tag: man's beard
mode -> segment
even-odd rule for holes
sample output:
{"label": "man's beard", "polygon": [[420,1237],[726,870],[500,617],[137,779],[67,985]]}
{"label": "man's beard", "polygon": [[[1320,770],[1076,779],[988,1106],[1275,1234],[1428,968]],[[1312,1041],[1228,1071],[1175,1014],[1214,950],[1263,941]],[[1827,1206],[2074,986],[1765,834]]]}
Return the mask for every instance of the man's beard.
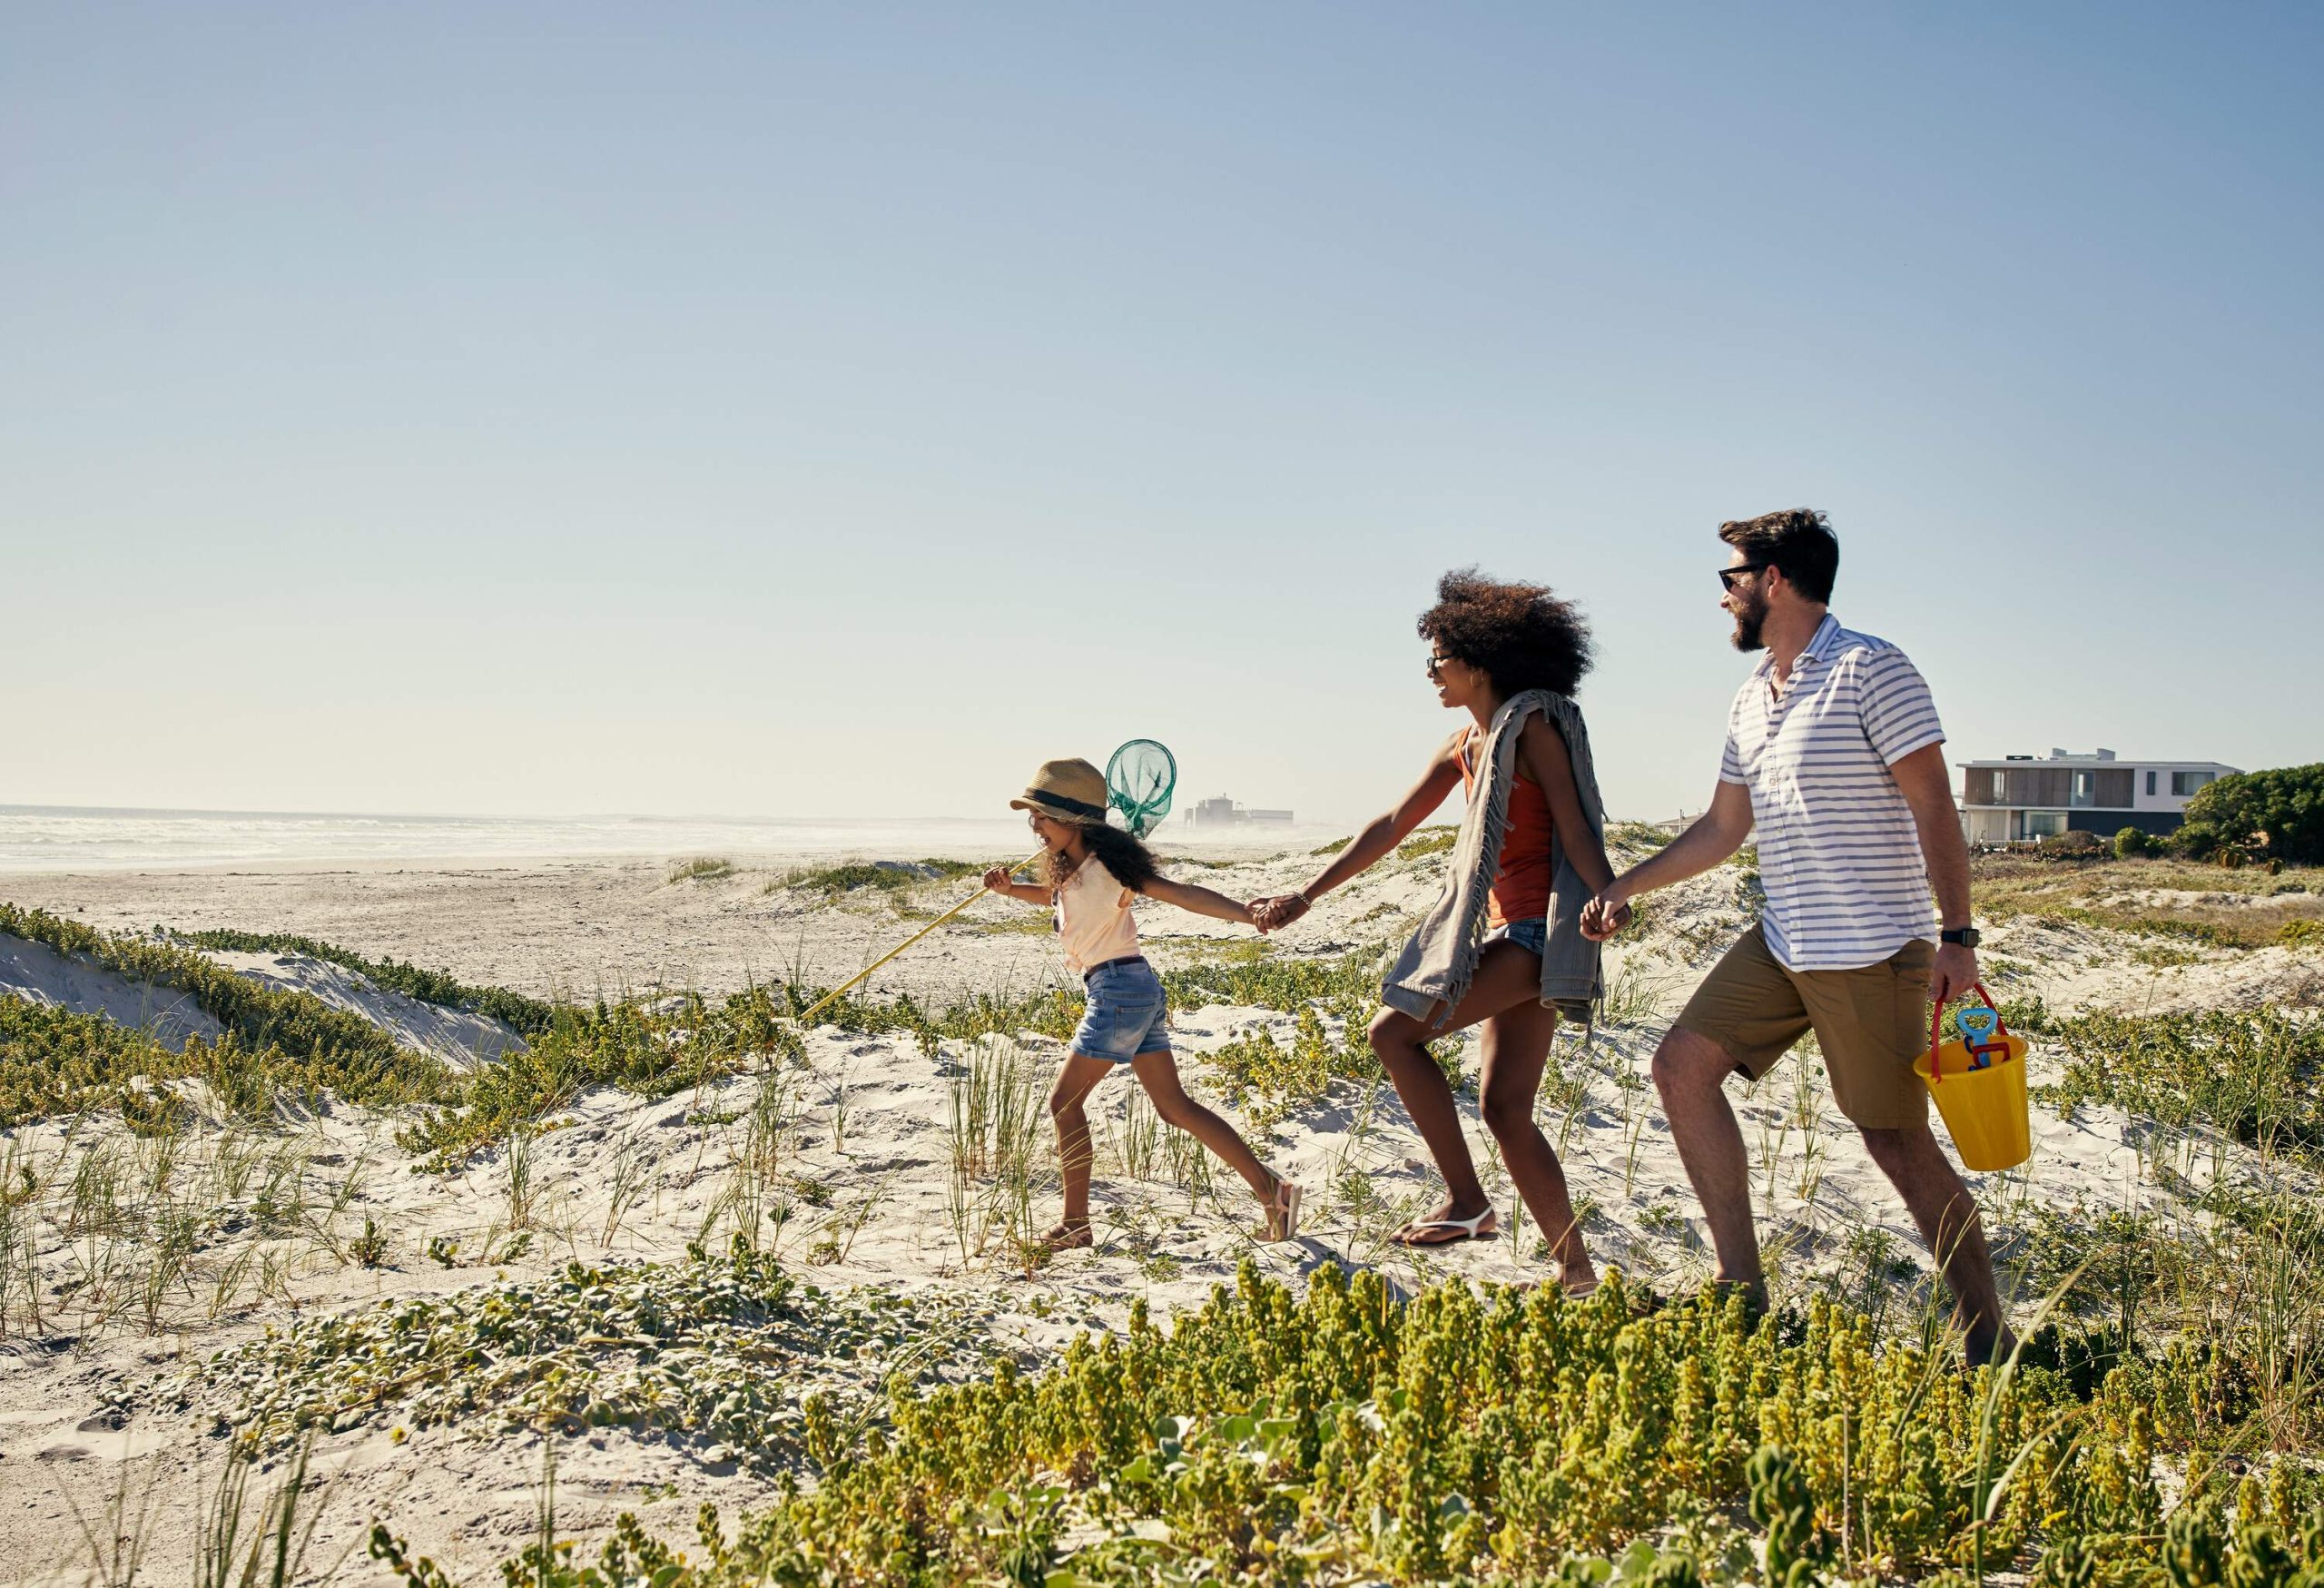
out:
{"label": "man's beard", "polygon": [[1735,614],[1735,626],[1731,638],[1734,646],[1739,652],[1749,653],[1764,648],[1762,628],[1767,613],[1766,602],[1754,595],[1742,605],[1742,610]]}

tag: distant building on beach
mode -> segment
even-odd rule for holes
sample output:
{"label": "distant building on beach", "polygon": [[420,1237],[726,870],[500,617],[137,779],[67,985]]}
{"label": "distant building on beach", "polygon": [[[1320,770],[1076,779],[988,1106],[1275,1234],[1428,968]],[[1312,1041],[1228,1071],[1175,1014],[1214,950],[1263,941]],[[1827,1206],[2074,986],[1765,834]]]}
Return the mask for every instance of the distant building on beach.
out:
{"label": "distant building on beach", "polygon": [[2127,826],[2152,834],[2167,833],[2181,825],[2188,800],[2208,782],[2242,770],[2212,761],[2152,760],[2122,761],[2110,748],[2078,754],[2053,747],[2047,756],[2014,755],[1957,764],[1963,771],[1960,806],[1965,837],[1972,845],[2001,846],[2083,831],[2110,836]]}
{"label": "distant building on beach", "polygon": [[1196,801],[1186,813],[1186,820],[1189,824],[1200,827],[1222,827],[1256,824],[1289,826],[1295,820],[1291,810],[1247,808],[1225,795]]}

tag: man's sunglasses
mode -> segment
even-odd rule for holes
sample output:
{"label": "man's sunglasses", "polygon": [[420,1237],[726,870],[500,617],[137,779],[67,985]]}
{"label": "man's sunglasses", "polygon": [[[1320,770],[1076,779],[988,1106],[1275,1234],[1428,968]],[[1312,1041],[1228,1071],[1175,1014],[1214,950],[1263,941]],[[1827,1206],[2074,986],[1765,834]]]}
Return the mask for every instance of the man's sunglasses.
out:
{"label": "man's sunglasses", "polygon": [[1732,594],[1738,581],[1746,576],[1761,571],[1773,565],[1768,563],[1758,562],[1718,569],[1718,577],[1725,590]]}

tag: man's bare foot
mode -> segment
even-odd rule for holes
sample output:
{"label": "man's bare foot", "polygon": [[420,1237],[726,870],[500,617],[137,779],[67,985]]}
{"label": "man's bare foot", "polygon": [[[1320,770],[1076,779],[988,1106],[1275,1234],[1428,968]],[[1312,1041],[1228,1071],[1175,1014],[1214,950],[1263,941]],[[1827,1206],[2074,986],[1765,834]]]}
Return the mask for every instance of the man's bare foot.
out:
{"label": "man's bare foot", "polygon": [[1051,1253],[1090,1247],[1095,1243],[1089,1222],[1084,1220],[1078,1222],[1061,1222],[1040,1237],[1039,1245]]}
{"label": "man's bare foot", "polygon": [[1488,1238],[1497,1233],[1497,1216],[1489,1205],[1471,1215],[1462,1215],[1456,1206],[1449,1201],[1426,1218],[1407,1223],[1390,1238],[1396,1244],[1407,1247],[1431,1247],[1444,1246],[1469,1239]]}

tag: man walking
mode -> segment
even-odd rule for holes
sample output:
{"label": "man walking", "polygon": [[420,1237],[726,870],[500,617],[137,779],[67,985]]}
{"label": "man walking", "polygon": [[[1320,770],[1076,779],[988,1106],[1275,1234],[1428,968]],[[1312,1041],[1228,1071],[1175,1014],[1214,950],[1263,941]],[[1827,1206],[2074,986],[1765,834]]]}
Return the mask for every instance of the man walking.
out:
{"label": "man walking", "polygon": [[1738,650],[1768,652],[1734,698],[1718,788],[1707,814],[1662,851],[1617,879],[1585,908],[1584,930],[1595,939],[1613,936],[1626,902],[1720,864],[1757,829],[1766,909],[1698,989],[1655,1053],[1650,1069],[1678,1149],[1709,1225],[1720,1280],[1741,1284],[1764,1302],[1764,1272],[1752,1223],[1745,1140],[1722,1088],[1730,1072],[1763,1077],[1808,1030],[1817,1032],[1837,1106],[1855,1126],[1942,1266],[1973,1365],[2005,1355],[2011,1346],[1975,1203],[1928,1127],[1926,1090],[1912,1065],[1926,1047],[1932,993],[1940,1002],[1969,989],[1976,979],[1967,856],[1942,755],[1943,731],[1926,684],[1904,653],[1887,642],[1842,627],[1827,609],[1839,549],[1823,514],[1801,508],[1721,525],[1731,556],[1719,575]]}

